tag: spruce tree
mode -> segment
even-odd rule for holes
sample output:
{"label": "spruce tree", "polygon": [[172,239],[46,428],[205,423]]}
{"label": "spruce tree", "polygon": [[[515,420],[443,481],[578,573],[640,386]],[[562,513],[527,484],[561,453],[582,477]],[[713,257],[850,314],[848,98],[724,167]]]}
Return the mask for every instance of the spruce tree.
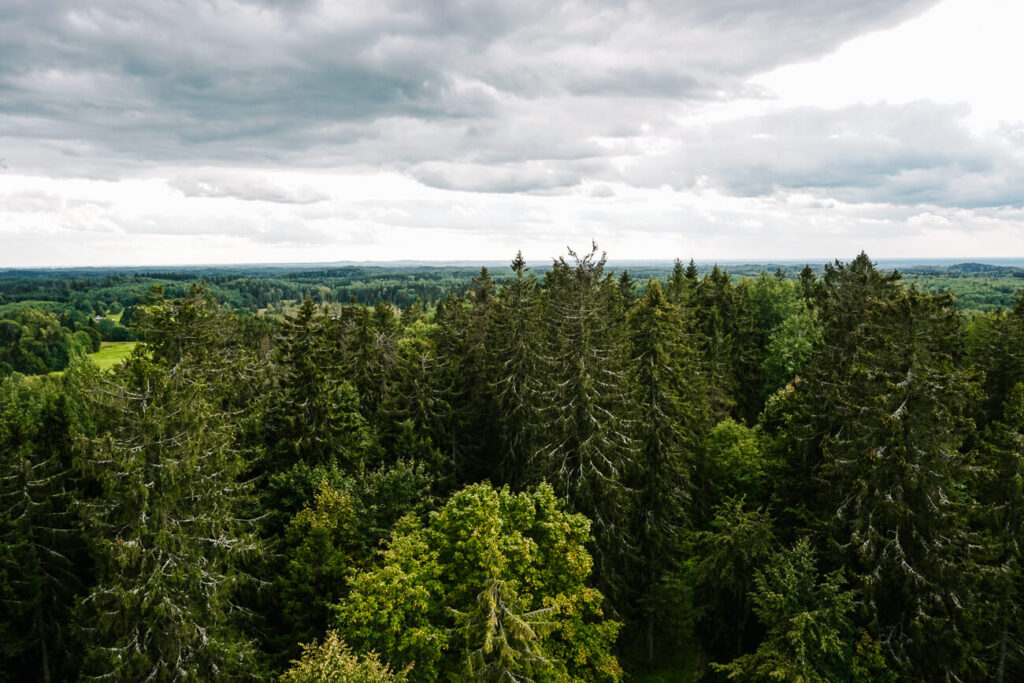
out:
{"label": "spruce tree", "polygon": [[97,563],[97,581],[78,606],[78,623],[86,647],[84,671],[85,676],[143,680],[218,680],[253,671],[252,643],[238,631],[232,597],[243,577],[237,566],[255,547],[254,538],[238,512],[248,493],[248,485],[239,482],[245,464],[233,447],[232,423],[210,400],[209,387],[181,363],[170,369],[138,353],[88,393],[94,410],[102,418],[99,436],[84,443],[79,467],[99,483],[99,496],[81,503]]}
{"label": "spruce tree", "polygon": [[824,340],[806,380],[796,385],[798,412],[794,449],[790,455],[791,477],[783,480],[809,482],[788,490],[789,501],[800,495],[812,504],[808,516],[827,541],[825,556],[846,567],[863,603],[858,619],[881,642],[887,657],[902,675],[929,679],[950,674],[962,676],[971,671],[972,643],[965,630],[964,606],[971,598],[961,549],[967,541],[958,491],[966,474],[958,451],[969,424],[964,417],[965,404],[973,389],[967,379],[953,364],[948,350],[958,345],[959,316],[950,297],[933,297],[899,289],[896,274],[884,277],[863,254],[850,264],[827,268],[822,309],[825,325]]}
{"label": "spruce tree", "polygon": [[[68,629],[75,596],[88,585],[91,569],[75,508],[83,487],[71,468],[75,442],[86,428],[87,419],[74,395],[80,381],[29,379],[17,375],[0,380],[0,613],[0,678],[11,680],[59,680],[76,677],[79,651]],[[90,364],[73,365],[67,375],[94,381],[96,371]]]}
{"label": "spruce tree", "polygon": [[624,563],[628,553],[635,552],[635,543],[629,534],[633,494],[627,488],[630,467],[634,464],[638,445],[633,438],[627,387],[627,371],[622,324],[622,302],[615,282],[603,277],[606,258],[594,245],[589,253],[581,257],[570,249],[571,263],[560,257],[545,278],[545,344],[540,357],[544,385],[538,396],[538,448],[535,453],[536,475],[550,482],[572,509],[593,520],[599,580],[614,601],[624,589]]}
{"label": "spruce tree", "polygon": [[655,616],[660,610],[652,591],[660,580],[674,568],[675,554],[665,550],[679,546],[681,534],[686,527],[691,506],[692,474],[710,424],[709,408],[705,402],[705,383],[700,371],[698,354],[693,341],[686,333],[681,314],[668,301],[656,280],[650,280],[646,292],[628,316],[628,337],[631,360],[631,386],[637,412],[634,432],[637,445],[636,465],[631,482],[636,498],[634,535],[637,543],[637,588],[645,602],[647,659],[650,665],[654,656]]}
{"label": "spruce tree", "polygon": [[514,277],[499,289],[494,301],[487,343],[489,353],[488,374],[494,396],[496,416],[498,424],[498,447],[501,459],[500,480],[518,489],[526,482],[528,465],[538,434],[533,430],[537,425],[537,408],[538,394],[541,388],[539,351],[540,347],[540,286],[519,252],[511,264]]}

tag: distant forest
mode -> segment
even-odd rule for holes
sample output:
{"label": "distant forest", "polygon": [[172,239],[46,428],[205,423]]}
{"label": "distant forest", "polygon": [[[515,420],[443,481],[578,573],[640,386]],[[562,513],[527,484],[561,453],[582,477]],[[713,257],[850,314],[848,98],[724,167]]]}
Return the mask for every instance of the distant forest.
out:
{"label": "distant forest", "polygon": [[[0,272],[0,680],[558,681],[775,681],[1024,680],[1024,269],[976,264],[881,270],[865,254],[820,266],[629,265],[614,272],[597,246],[531,270],[520,255],[500,269],[384,267],[209,269],[175,273],[109,269]],[[102,370],[89,355],[113,341],[137,343],[123,362]]]}

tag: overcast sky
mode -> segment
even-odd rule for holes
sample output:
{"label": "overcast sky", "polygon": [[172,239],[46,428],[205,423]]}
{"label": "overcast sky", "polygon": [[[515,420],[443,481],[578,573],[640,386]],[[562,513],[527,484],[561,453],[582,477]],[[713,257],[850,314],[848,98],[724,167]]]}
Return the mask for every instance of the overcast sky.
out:
{"label": "overcast sky", "polygon": [[151,264],[416,259],[505,259],[521,248],[527,258],[544,260],[594,239],[615,259],[850,259],[863,249],[875,258],[1024,256],[1024,97],[1020,89],[1024,3],[996,0],[684,0],[556,2],[546,0],[2,0],[0,9],[0,266]]}

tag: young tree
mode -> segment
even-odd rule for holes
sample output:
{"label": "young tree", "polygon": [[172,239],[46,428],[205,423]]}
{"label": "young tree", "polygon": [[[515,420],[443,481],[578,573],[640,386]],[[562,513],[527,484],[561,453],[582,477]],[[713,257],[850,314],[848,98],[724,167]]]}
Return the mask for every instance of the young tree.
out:
{"label": "young tree", "polygon": [[376,655],[371,653],[361,658],[353,654],[348,646],[340,639],[335,631],[329,631],[322,643],[314,642],[308,645],[302,645],[303,652],[300,660],[293,660],[292,665],[279,679],[281,683],[327,683],[331,682],[348,683],[398,683],[406,680],[405,672],[394,673],[387,665],[381,663]]}
{"label": "young tree", "polygon": [[743,655],[724,665],[713,665],[732,679],[751,681],[800,681],[810,683],[826,683],[830,681],[876,681],[895,680],[895,675],[887,670],[875,644],[857,640],[857,632],[849,616],[854,607],[854,593],[844,589],[841,572],[832,573],[820,580],[812,547],[807,538],[801,538],[792,549],[779,550],[755,576],[751,598],[754,611],[766,629],[765,637],[753,653]]}

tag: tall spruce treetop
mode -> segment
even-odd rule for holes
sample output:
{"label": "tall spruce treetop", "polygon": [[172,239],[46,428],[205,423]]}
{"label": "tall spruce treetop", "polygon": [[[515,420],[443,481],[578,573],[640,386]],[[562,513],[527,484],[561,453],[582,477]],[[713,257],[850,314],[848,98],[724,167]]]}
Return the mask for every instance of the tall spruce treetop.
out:
{"label": "tall spruce treetop", "polygon": [[593,521],[598,547],[598,573],[602,582],[614,581],[613,576],[621,571],[611,566],[622,558],[629,541],[629,521],[631,496],[625,485],[637,449],[631,432],[622,324],[622,302],[615,282],[604,277],[605,255],[598,256],[596,243],[582,258],[570,249],[571,263],[560,257],[546,276],[545,343],[541,356],[544,386],[538,397],[540,446],[535,455],[538,475],[552,483],[574,511],[582,512]]}
{"label": "tall spruce treetop", "polygon": [[809,515],[829,541],[829,555],[846,567],[862,598],[861,622],[874,634],[902,675],[930,680],[969,673],[971,639],[962,631],[964,604],[969,601],[968,583],[959,550],[965,542],[957,493],[965,474],[958,450],[969,424],[962,415],[972,389],[964,374],[953,367],[949,349],[956,346],[960,319],[951,299],[901,291],[896,282],[898,275],[881,275],[863,253],[853,263],[827,268],[822,312],[825,320],[824,341],[806,379],[796,386],[799,416],[788,481],[814,481],[814,486],[788,490],[788,497],[815,501]]}
{"label": "tall spruce treetop", "polygon": [[88,393],[94,412],[100,416],[101,437],[84,443],[80,467],[97,481],[102,490],[97,498],[81,502],[97,560],[97,582],[78,606],[83,641],[87,643],[83,673],[88,677],[127,680],[215,680],[250,673],[254,665],[252,644],[238,632],[232,595],[243,577],[237,566],[256,546],[248,524],[239,519],[239,508],[247,499],[248,485],[239,481],[245,465],[233,446],[232,421],[210,401],[209,387],[181,363],[172,371],[138,353]]}
{"label": "tall spruce treetop", "polygon": [[[705,381],[700,372],[698,352],[677,308],[670,303],[656,280],[650,280],[645,293],[630,313],[628,321],[628,336],[631,359],[632,390],[637,412],[635,433],[638,459],[631,486],[636,492],[636,519],[634,532],[638,549],[637,589],[650,593],[660,579],[674,567],[675,554],[665,549],[678,547],[689,509],[692,470],[711,420],[705,397]],[[648,661],[653,660],[656,604],[648,606]]]}
{"label": "tall spruce treetop", "polygon": [[539,368],[540,286],[526,265],[519,251],[510,266],[515,277],[500,288],[495,298],[493,314],[490,321],[488,348],[490,355],[488,364],[490,380],[495,401],[499,433],[498,443],[501,455],[501,480],[517,488],[526,481],[528,461],[533,453],[536,436],[533,429],[537,424],[537,395],[541,387]]}

